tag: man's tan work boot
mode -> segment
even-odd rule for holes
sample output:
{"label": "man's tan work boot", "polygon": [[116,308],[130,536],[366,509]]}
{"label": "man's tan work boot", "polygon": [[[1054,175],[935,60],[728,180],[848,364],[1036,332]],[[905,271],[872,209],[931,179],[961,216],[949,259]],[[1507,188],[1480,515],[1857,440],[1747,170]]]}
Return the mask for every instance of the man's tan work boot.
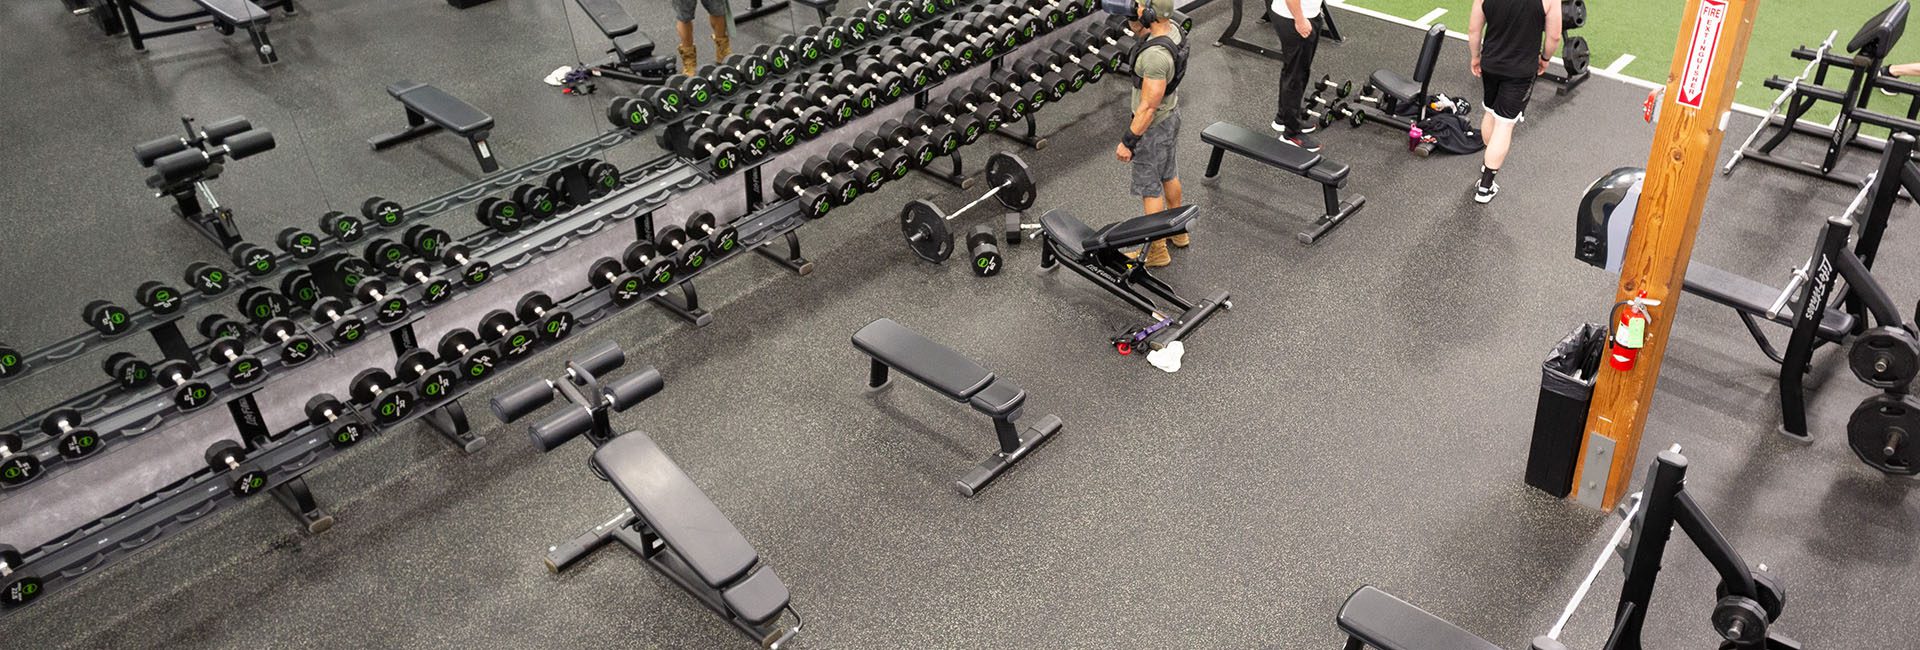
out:
{"label": "man's tan work boot", "polygon": [[1182,233],[1168,237],[1168,241],[1174,248],[1186,248],[1190,245],[1189,233]]}
{"label": "man's tan work boot", "polygon": [[730,18],[726,16],[713,16],[709,16],[715,47],[715,55],[714,60],[717,62],[722,61],[731,55],[729,26],[731,22]]}
{"label": "man's tan work boot", "polygon": [[[1147,248],[1147,253],[1145,265],[1148,268],[1159,268],[1169,266],[1172,262],[1166,239],[1159,239],[1151,242]],[[1127,257],[1131,259],[1138,259],[1138,250],[1127,252]]]}
{"label": "man's tan work boot", "polygon": [[695,75],[697,67],[697,48],[690,43],[682,43],[678,49],[681,71],[683,75],[691,77]]}

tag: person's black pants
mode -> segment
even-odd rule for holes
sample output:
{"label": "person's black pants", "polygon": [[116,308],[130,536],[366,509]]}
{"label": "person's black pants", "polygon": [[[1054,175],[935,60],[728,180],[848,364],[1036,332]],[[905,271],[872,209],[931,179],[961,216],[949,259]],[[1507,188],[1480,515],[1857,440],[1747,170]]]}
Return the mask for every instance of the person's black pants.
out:
{"label": "person's black pants", "polygon": [[1311,75],[1312,64],[1321,35],[1320,21],[1309,19],[1314,25],[1311,35],[1303,38],[1296,31],[1293,20],[1269,11],[1269,20],[1276,32],[1282,47],[1282,69],[1279,83],[1277,106],[1274,121],[1292,132],[1299,132],[1303,116],[1303,97]]}

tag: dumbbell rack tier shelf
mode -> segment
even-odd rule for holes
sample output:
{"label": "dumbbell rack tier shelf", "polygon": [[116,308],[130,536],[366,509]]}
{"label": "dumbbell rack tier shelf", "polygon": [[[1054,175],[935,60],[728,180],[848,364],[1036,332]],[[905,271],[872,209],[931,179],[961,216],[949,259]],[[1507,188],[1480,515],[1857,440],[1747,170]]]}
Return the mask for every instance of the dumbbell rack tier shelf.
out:
{"label": "dumbbell rack tier shelf", "polygon": [[[112,513],[38,546],[27,554],[22,570],[42,577],[51,589],[99,568],[212,512],[233,498],[219,478],[230,473],[201,469]],[[593,235],[620,221],[633,220],[638,236],[652,238],[654,210],[677,194],[715,181],[669,155],[622,174],[629,183],[564,215],[511,235],[486,231],[474,237],[476,257],[493,264],[501,278],[567,247],[567,241]],[[246,461],[269,472],[269,491],[316,532],[327,515],[314,504],[299,476],[335,451],[321,428],[303,423],[278,433],[262,431],[260,448],[251,451]],[[124,445],[112,443],[164,428],[170,421],[244,400],[289,374],[274,355],[266,355],[268,377],[187,414],[176,412],[165,392],[148,390],[118,403],[110,414],[85,420],[101,434],[103,449],[87,458],[105,455]],[[761,203],[758,165],[740,171],[748,197],[749,215],[734,221],[742,246],[804,275],[811,265],[800,256],[797,229],[808,222],[796,200]],[[473,447],[459,399],[482,381],[457,385],[448,395],[374,431],[390,430],[421,417],[457,443]],[[646,299],[698,325],[706,322],[690,282],[713,264],[686,274]],[[572,294],[563,302],[583,328],[618,311],[607,291],[588,288]],[[488,188],[512,186],[514,181],[479,182],[424,204],[445,201],[442,211],[473,201]],[[387,333],[397,341],[412,341],[412,326],[426,309],[390,326],[370,319],[367,335]],[[115,392],[110,384],[80,398],[96,407],[111,401]],[[45,475],[22,488],[52,480],[67,465],[56,460],[48,463]],[[37,438],[40,413],[15,427]],[[219,393],[231,388],[218,372],[203,377]],[[912,104],[919,107],[944,82],[923,89]],[[502,174],[521,172],[562,157],[564,152]],[[768,250],[782,238],[790,245],[785,255]],[[430,217],[430,209],[415,208],[408,219]],[[363,314],[374,308],[363,304],[348,311]],[[683,301],[670,296],[675,287],[683,291]],[[737,251],[714,264],[742,256]],[[572,155],[577,161],[596,149]],[[447,302],[461,302],[467,296],[453,296]],[[964,83],[971,75],[955,75]]]}

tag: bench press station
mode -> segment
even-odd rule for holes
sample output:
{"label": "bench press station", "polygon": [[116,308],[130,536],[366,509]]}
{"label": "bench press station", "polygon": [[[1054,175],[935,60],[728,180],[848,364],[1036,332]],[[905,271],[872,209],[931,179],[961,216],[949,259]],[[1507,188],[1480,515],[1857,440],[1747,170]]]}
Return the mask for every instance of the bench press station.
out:
{"label": "bench press station", "polygon": [[[104,0],[106,7],[94,6],[86,9],[90,13],[104,10],[116,12],[129,40],[136,51],[145,51],[145,39],[209,29],[228,35],[244,28],[262,64],[277,63],[278,57],[265,31],[265,26],[271,19],[270,9],[280,9],[290,16],[298,13],[293,0],[265,0],[257,4],[251,0],[194,0],[200,10],[177,14],[164,14],[147,7],[141,0]],[[189,23],[156,30],[141,30],[135,12],[154,21],[164,23]]]}
{"label": "bench press station", "polygon": [[404,131],[369,138],[372,150],[377,151],[441,130],[452,132],[467,139],[483,172],[489,174],[501,169],[487,142],[494,121],[491,116],[468,103],[432,85],[404,80],[388,85],[387,93],[402,103],[405,109],[408,126]]}
{"label": "bench press station", "polygon": [[876,392],[890,385],[890,371],[894,369],[952,399],[963,402],[993,419],[1000,448],[957,481],[956,488],[965,496],[972,497],[1060,430],[1063,421],[1056,415],[1047,415],[1036,425],[1021,430],[1015,424],[1028,393],[1010,381],[999,378],[970,359],[889,319],[881,318],[866,325],[853,335],[851,344],[871,358],[868,390]]}
{"label": "bench press station", "polygon": [[[1199,328],[1219,310],[1232,308],[1227,291],[1220,291],[1196,303],[1180,297],[1171,287],[1151,274],[1144,264],[1126,256],[1125,249],[1186,232],[1199,215],[1198,207],[1188,205],[1134,218],[1094,229],[1061,208],[1048,211],[1040,220],[1042,237],[1041,270],[1049,270],[1060,263],[1155,319],[1155,323],[1128,331],[1111,341],[1123,355],[1136,349],[1160,350]],[[1163,311],[1154,299],[1136,286],[1170,303],[1178,312]]]}
{"label": "bench press station", "polygon": [[1227,122],[1215,122],[1202,131],[1202,140],[1213,147],[1203,179],[1210,181],[1217,179],[1224,154],[1228,151],[1322,184],[1325,213],[1316,220],[1312,229],[1298,234],[1297,239],[1303,244],[1312,244],[1341,224],[1364,206],[1365,197],[1356,197],[1351,201],[1342,201],[1338,190],[1345,185],[1350,169],[1347,165],[1325,159],[1321,154],[1309,152],[1282,140]]}
{"label": "bench press station", "polygon": [[[664,388],[662,376],[651,366],[617,379],[601,379],[625,363],[624,353],[611,341],[590,348],[585,355],[569,361],[560,380],[537,379],[499,393],[489,402],[495,416],[510,423],[552,402],[556,396],[564,397],[570,406],[528,428],[534,446],[544,453],[582,434],[596,447],[589,464],[595,474],[613,485],[631,507],[578,537],[549,548],[546,564],[555,573],[615,539],[764,648],[778,649],[801,630],[800,616],[791,608],[788,587],[696,484],[645,434],[637,430],[615,435],[610,422],[611,412],[628,410]],[[786,614],[794,618],[791,628],[780,624]]]}

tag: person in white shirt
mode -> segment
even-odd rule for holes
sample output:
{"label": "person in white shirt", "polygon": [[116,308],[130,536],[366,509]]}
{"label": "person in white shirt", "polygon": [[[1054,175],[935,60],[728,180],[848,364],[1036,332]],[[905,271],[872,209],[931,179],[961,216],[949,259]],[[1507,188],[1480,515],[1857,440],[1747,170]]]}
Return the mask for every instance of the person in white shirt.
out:
{"label": "person in white shirt", "polygon": [[1324,9],[1322,0],[1271,0],[1271,22],[1282,45],[1282,68],[1279,84],[1277,108],[1272,126],[1284,140],[1310,151],[1319,151],[1321,147],[1319,143],[1305,134],[1303,96],[1310,77],[1312,64],[1320,38],[1319,30],[1315,20]]}

